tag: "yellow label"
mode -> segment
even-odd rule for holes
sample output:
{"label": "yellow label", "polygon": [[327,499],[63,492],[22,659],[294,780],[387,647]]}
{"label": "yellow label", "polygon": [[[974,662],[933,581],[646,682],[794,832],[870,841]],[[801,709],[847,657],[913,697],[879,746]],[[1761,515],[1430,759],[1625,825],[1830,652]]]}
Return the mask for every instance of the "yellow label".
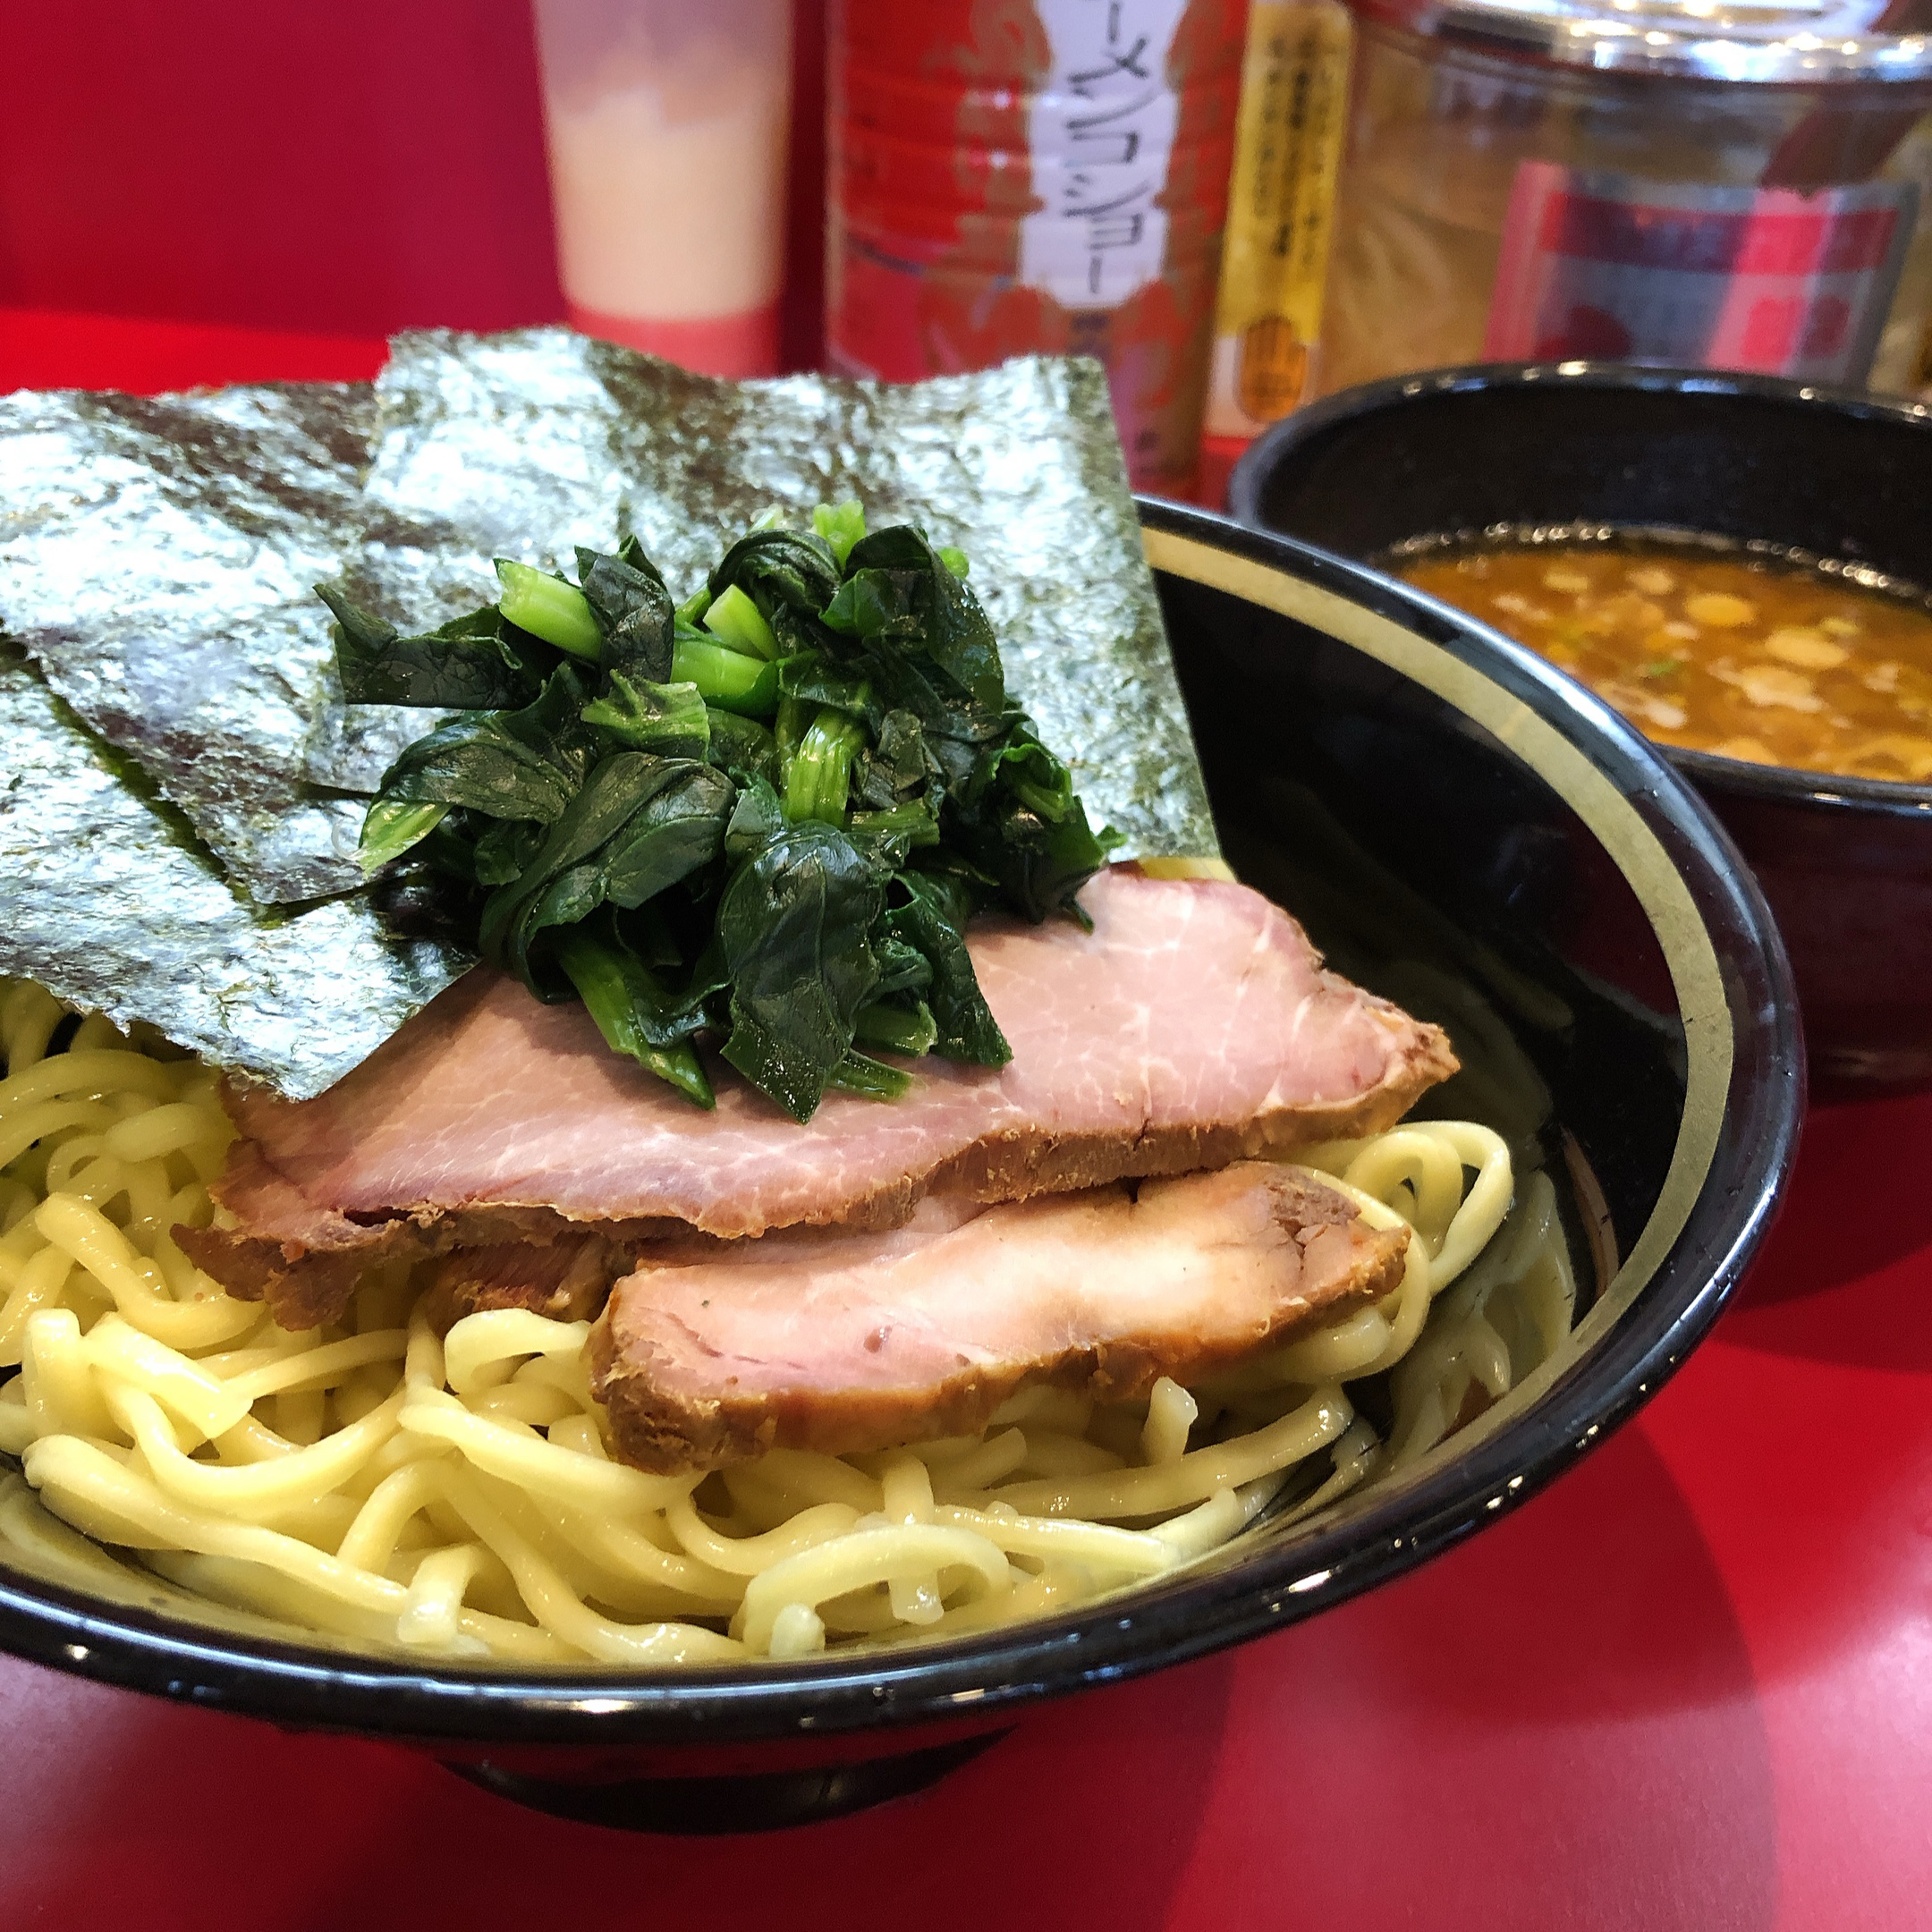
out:
{"label": "yellow label", "polygon": [[1210,436],[1250,437],[1292,409],[1308,388],[1310,355],[1319,330],[1338,174],[1346,125],[1352,28],[1346,8],[1334,0],[1284,4],[1260,0],[1250,8],[1216,318],[1216,341],[1206,429]]}

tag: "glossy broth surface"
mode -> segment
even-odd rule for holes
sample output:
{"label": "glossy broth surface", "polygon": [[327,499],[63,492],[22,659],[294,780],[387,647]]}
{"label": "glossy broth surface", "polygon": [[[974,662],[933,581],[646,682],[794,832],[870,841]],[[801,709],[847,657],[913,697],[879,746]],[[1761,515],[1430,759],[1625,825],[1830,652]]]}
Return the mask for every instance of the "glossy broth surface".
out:
{"label": "glossy broth surface", "polygon": [[1657,741],[1752,761],[1906,783],[1932,783],[1932,616],[1923,606],[1801,565],[1656,539],[1489,544],[1433,549],[1394,566],[1404,580],[1490,623],[1580,679]]}

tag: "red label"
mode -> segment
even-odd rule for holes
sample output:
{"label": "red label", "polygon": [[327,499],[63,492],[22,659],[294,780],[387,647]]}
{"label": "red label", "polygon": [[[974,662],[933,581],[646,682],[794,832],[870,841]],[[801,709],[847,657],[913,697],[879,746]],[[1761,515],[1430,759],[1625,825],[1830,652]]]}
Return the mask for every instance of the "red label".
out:
{"label": "red label", "polygon": [[1916,213],[1916,189],[1907,182],[1877,182],[1804,194],[1787,190],[1667,183],[1535,161],[1518,168],[1510,201],[1483,352],[1491,360],[1587,357],[1739,369],[1852,385],[1865,380],[1894,293]]}

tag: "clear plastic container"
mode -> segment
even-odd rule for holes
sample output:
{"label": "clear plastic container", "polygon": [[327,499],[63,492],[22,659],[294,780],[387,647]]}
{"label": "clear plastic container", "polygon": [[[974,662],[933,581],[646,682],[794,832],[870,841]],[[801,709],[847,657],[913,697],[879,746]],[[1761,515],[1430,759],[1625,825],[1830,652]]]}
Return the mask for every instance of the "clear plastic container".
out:
{"label": "clear plastic container", "polygon": [[1913,394],[1932,382],[1932,43],[1812,8],[1617,5],[1607,16],[1563,4],[1376,2],[1360,9],[1355,82],[1318,362],[1321,392],[1421,369],[1487,360],[1581,357],[1748,369]]}
{"label": "clear plastic container", "polygon": [[533,0],[542,69],[560,275],[574,326],[711,373],[739,377],[776,369],[792,67],[790,0]]}

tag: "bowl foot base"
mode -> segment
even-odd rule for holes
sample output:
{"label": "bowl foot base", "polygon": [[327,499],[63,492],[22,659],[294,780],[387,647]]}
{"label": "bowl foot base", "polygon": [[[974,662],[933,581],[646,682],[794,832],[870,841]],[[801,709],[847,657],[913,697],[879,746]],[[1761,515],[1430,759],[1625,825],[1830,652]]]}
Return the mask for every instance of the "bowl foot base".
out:
{"label": "bowl foot base", "polygon": [[652,1777],[600,1783],[577,1783],[513,1771],[485,1762],[467,1764],[445,1763],[445,1768],[484,1791],[549,1815],[615,1829],[668,1835],[701,1835],[772,1831],[835,1818],[928,1788],[1010,1733],[1004,1728],[903,1753],[852,1763],[720,1776]]}

